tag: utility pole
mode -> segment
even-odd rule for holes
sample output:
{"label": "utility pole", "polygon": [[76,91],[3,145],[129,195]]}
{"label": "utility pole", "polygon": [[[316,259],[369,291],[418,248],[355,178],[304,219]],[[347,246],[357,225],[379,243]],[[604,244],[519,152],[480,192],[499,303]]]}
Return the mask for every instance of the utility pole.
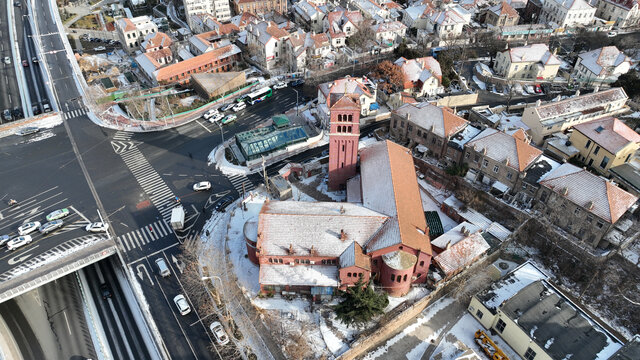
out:
{"label": "utility pole", "polygon": [[268,193],[269,193],[269,187],[267,174],[266,169],[266,162],[264,156],[262,156],[262,157],[263,177],[265,185],[265,187]]}

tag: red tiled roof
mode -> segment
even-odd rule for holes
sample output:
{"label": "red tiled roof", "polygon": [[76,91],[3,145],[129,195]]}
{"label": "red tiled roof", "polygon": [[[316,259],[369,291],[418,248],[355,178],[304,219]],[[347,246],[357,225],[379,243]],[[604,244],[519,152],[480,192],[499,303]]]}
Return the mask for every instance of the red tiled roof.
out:
{"label": "red tiled roof", "polygon": [[169,36],[162,32],[156,32],[151,36],[144,42],[145,46],[145,50],[148,49],[159,47],[169,47],[172,43],[172,41],[169,37]]}
{"label": "red tiled roof", "polygon": [[222,60],[225,54],[233,50],[234,45],[229,45],[207,52],[203,54],[165,67],[156,71],[156,79],[158,82],[170,79],[175,76],[179,76],[182,74],[214,62],[217,60]]}
{"label": "red tiled roof", "polygon": [[121,28],[123,28],[123,31],[134,31],[137,29],[134,23],[128,18],[122,18],[118,20],[119,23]]}
{"label": "red tiled roof", "polygon": [[640,143],[640,135],[616,118],[610,117],[576,125],[573,128],[606,150],[613,154],[616,154],[630,143]]}
{"label": "red tiled roof", "polygon": [[519,16],[518,12],[508,3],[504,0],[501,5],[500,12],[499,16],[500,15],[506,15],[509,17],[515,17]]}

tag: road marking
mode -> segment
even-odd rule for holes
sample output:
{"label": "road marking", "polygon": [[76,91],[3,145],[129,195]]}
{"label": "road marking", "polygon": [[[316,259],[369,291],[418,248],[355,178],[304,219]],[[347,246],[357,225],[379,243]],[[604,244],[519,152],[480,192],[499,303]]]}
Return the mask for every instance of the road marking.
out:
{"label": "road marking", "polygon": [[74,210],[74,211],[88,223],[92,222],[80,212],[72,206],[70,206],[68,207]]}
{"label": "road marking", "polygon": [[[137,274],[141,280],[144,280],[144,276],[145,273],[151,283],[152,286],[156,285],[155,284],[146,267],[145,264],[139,264],[136,266]],[[144,274],[143,273],[140,269],[142,269],[144,270]]]}
{"label": "road marking", "polygon": [[64,312],[63,310],[63,314],[65,318],[66,324],[68,329],[69,335],[73,335],[72,334],[70,327],[69,321],[65,310]]}
{"label": "road marking", "polygon": [[213,132],[201,123],[199,122],[201,121],[196,120],[196,124],[197,123],[206,130],[210,133]]}

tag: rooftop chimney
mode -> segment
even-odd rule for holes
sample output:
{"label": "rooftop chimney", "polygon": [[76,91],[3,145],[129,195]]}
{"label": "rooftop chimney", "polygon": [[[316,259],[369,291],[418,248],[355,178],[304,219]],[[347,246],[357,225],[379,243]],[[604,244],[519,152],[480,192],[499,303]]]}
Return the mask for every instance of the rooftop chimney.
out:
{"label": "rooftop chimney", "polygon": [[568,187],[564,187],[562,190],[562,195],[565,196],[568,194]]}
{"label": "rooftop chimney", "polygon": [[345,229],[341,229],[340,234],[340,240],[345,241],[347,239],[347,235],[345,231],[343,230]]}
{"label": "rooftop chimney", "polygon": [[291,255],[294,253],[293,246],[290,242],[289,250],[288,248],[288,254]]}
{"label": "rooftop chimney", "polygon": [[340,207],[340,214],[344,214],[345,212],[344,206],[342,204]]}

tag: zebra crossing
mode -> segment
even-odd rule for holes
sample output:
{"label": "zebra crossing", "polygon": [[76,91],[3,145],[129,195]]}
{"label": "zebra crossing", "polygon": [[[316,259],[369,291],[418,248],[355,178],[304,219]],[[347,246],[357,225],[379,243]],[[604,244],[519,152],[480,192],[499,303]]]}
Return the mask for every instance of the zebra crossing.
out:
{"label": "zebra crossing", "polygon": [[251,190],[255,189],[255,185],[244,175],[233,175],[228,177],[228,179],[239,194],[242,194],[243,190],[243,183],[244,185],[244,191],[247,192],[251,191]]}
{"label": "zebra crossing", "polygon": [[64,119],[66,120],[82,116],[88,112],[88,109],[83,107],[84,108],[76,109],[64,112],[63,115]]}
{"label": "zebra crossing", "polygon": [[114,135],[113,139],[119,141],[126,141],[130,140],[133,135],[133,133],[131,132],[119,131]]}
{"label": "zebra crossing", "polygon": [[173,231],[169,225],[162,219],[155,222],[124,234],[118,236],[119,242],[123,244],[125,251],[130,251],[133,249],[137,248],[141,249],[144,245],[173,234]]}
{"label": "zebra crossing", "polygon": [[170,221],[171,213],[174,206],[175,196],[164,181],[146,159],[139,149],[134,147],[120,153],[120,155],[138,183],[149,197],[152,203],[158,210],[166,221]]}

